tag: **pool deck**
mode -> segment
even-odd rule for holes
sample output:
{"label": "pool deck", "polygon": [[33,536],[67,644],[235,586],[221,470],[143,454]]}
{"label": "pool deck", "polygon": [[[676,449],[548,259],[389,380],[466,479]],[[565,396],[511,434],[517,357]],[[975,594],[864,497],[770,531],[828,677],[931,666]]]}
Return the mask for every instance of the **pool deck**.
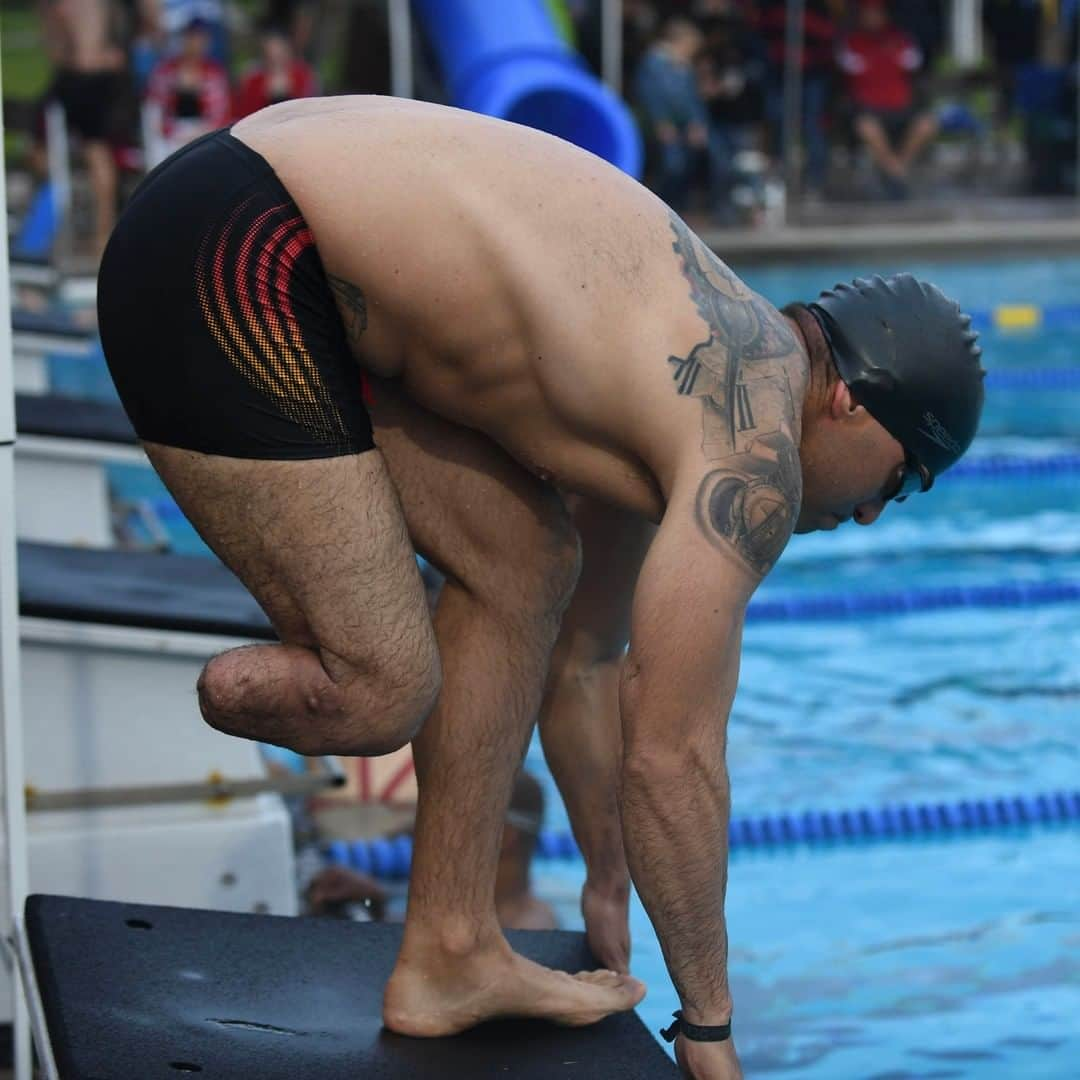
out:
{"label": "pool deck", "polygon": [[[805,208],[800,224],[749,228],[718,227],[705,215],[687,213],[686,220],[720,256],[736,268],[746,264],[828,261],[845,262],[871,254],[897,259],[973,259],[981,257],[1080,253],[1080,199],[992,198],[973,196],[969,201],[889,203],[831,202]],[[96,276],[96,258],[84,253],[68,253],[56,259],[63,275]]]}
{"label": "pool deck", "polygon": [[[712,227],[708,221],[689,219],[710,246],[735,267],[751,263],[802,261],[848,261],[854,256],[888,253],[891,258],[907,257],[951,259],[995,255],[1080,253],[1080,202],[1071,215],[1059,214],[1045,217],[1032,212],[1039,208],[1024,200],[1011,200],[1011,217],[1001,218],[907,221],[870,221],[865,207],[851,207],[846,215],[837,207],[830,208],[837,220],[802,225],[737,229]],[[894,215],[894,207],[878,208],[877,216]]]}

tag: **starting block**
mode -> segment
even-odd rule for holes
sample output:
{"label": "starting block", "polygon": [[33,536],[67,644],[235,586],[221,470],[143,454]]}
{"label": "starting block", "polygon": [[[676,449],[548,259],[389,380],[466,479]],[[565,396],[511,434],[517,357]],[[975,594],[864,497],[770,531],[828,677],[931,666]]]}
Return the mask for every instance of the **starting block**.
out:
{"label": "starting block", "polygon": [[[37,895],[29,897],[18,941],[39,1052],[49,1080],[173,1080],[190,1074],[214,1080],[440,1080],[448,1078],[532,1080],[662,1080],[678,1076],[676,1067],[634,1013],[619,1014],[584,1028],[565,1028],[538,1021],[494,1021],[452,1038],[412,1039],[382,1029],[381,996],[400,944],[402,927],[396,925],[208,911]],[[530,959],[572,972],[595,966],[581,934],[553,931],[508,933],[512,945]]]}

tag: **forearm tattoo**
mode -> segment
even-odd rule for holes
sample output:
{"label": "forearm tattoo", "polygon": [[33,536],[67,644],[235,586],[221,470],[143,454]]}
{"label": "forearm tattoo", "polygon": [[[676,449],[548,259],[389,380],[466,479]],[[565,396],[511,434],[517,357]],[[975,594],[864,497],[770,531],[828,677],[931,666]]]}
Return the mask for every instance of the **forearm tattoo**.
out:
{"label": "forearm tattoo", "polygon": [[359,287],[346,280],[328,273],[327,278],[341,312],[349,345],[354,349],[358,347],[360,337],[367,328],[367,306],[365,296]]}
{"label": "forearm tattoo", "polygon": [[709,330],[709,337],[696,345],[686,357],[668,357],[677,394],[699,398],[702,404],[702,450],[706,460],[717,464],[703,479],[696,501],[697,522],[705,535],[716,547],[734,552],[758,577],[767,573],[783,550],[795,523],[801,498],[801,471],[795,435],[796,398],[792,389],[792,378],[802,379],[794,363],[801,354],[795,337],[782,314],[743,284],[672,212],[673,246],[690,286],[690,295]]}

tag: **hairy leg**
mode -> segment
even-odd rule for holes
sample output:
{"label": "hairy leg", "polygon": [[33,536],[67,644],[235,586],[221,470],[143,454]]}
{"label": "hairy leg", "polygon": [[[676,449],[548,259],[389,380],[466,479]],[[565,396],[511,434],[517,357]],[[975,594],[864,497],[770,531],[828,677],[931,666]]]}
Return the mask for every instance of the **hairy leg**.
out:
{"label": "hairy leg", "polygon": [[206,721],[223,732],[285,746],[304,754],[380,754],[396,748],[411,739],[435,700],[439,683],[438,658],[421,582],[396,495],[379,452],[301,461],[246,460],[209,455],[148,443],[147,455],[190,520],[208,544],[245,584],[274,624],[282,643],[235,648],[210,660],[199,681],[199,701]]}
{"label": "hairy leg", "polygon": [[105,142],[95,140],[86,142],[85,153],[90,183],[94,199],[94,250],[99,255],[103,252],[116,220],[117,185],[117,169],[110,146]]}
{"label": "hairy leg", "polygon": [[624,853],[617,797],[622,741],[618,696],[623,655],[628,640],[633,592],[640,567],[655,531],[654,525],[635,515],[585,499],[573,499],[570,505],[582,545],[582,572],[573,599],[564,617],[553,655],[539,721],[545,755],[565,800],[573,830],[586,862],[587,878],[582,895],[582,908],[591,949],[601,964],[615,971],[629,970],[630,943],[627,919],[630,881]]}
{"label": "hairy leg", "polygon": [[935,117],[929,113],[924,113],[914,118],[906,130],[899,158],[905,168],[909,167],[936,136],[939,130],[939,126]]}
{"label": "hairy leg", "polygon": [[494,889],[500,837],[513,783],[538,708],[550,651],[578,571],[577,541],[558,496],[480,435],[445,423],[401,398],[391,387],[376,383],[372,417],[417,548],[447,576],[434,620],[442,660],[443,682],[439,701],[413,745],[420,793],[408,914],[402,950],[384,1000],[384,1021],[393,1031],[422,1036],[451,1034],[498,1015],[538,1016],[567,1024],[585,1024],[634,1005],[644,992],[636,980],[606,972],[573,977],[532,964],[510,950],[495,916]]}
{"label": "hairy leg", "polygon": [[906,171],[904,163],[899,159],[892,147],[884,127],[876,117],[864,114],[856,118],[855,131],[869,151],[876,166],[889,177],[901,179],[905,176]]}

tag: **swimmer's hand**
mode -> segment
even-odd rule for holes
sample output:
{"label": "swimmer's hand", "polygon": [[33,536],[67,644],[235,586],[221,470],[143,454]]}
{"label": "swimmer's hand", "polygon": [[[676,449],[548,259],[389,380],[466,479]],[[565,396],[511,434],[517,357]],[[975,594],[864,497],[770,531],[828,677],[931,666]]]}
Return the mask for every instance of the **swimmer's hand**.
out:
{"label": "swimmer's hand", "polygon": [[743,1075],[732,1040],[716,1043],[694,1041],[681,1036],[675,1042],[676,1059],[684,1076],[696,1080],[742,1080]]}
{"label": "swimmer's hand", "polygon": [[589,948],[601,967],[624,974],[629,972],[630,952],[630,937],[628,924],[629,886],[629,873],[615,883],[603,883],[587,878],[582,890],[581,905]]}

